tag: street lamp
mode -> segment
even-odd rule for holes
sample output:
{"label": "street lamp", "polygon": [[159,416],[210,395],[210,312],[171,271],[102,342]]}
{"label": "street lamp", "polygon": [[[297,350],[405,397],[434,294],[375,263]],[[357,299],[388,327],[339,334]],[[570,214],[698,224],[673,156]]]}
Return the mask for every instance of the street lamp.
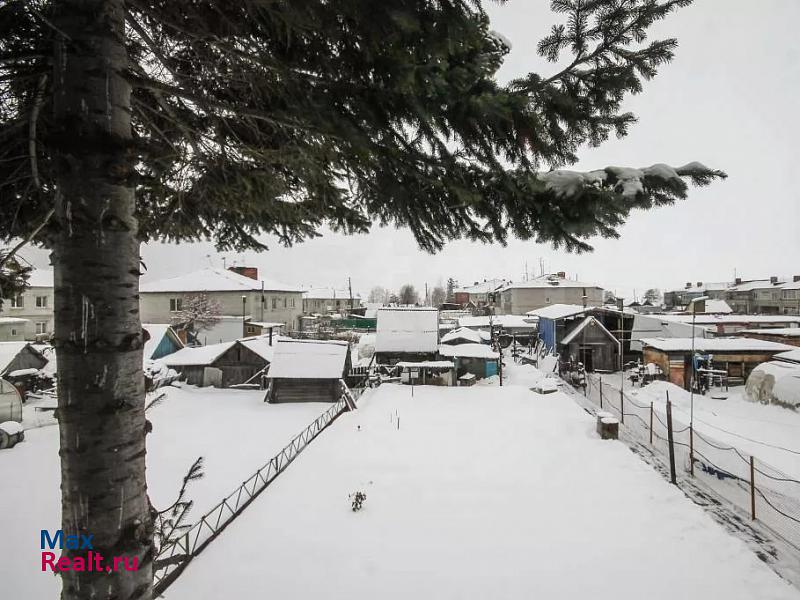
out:
{"label": "street lamp", "polygon": [[247,337],[246,332],[246,306],[247,296],[242,294],[242,337]]}

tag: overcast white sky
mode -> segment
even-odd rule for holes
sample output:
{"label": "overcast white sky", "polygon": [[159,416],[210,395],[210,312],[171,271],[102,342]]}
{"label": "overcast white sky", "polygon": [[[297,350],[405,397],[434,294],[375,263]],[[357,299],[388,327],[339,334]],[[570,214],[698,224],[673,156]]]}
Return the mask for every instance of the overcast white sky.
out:
{"label": "overcast white sky", "polygon": [[[322,237],[286,250],[271,242],[269,253],[226,253],[227,263],[257,265],[263,276],[302,286],[345,286],[350,275],[354,289],[366,293],[374,284],[395,288],[409,281],[420,289],[451,276],[463,283],[494,277],[521,279],[526,260],[531,272],[538,272],[541,257],[548,272],[561,271],[628,296],[649,287],[671,288],[687,282],[732,280],[735,272],[745,278],[800,274],[800,206],[796,181],[800,138],[798,95],[800,91],[800,49],[795,28],[800,19],[800,2],[793,0],[700,0],[659,25],[652,35],[677,37],[680,45],[675,60],[662,69],[641,95],[631,98],[627,107],[640,118],[627,137],[583,152],[576,168],[589,169],[611,165],[644,166],[659,162],[677,165],[696,160],[729,173],[729,180],[701,189],[693,189],[689,199],[675,206],[633,214],[618,240],[593,240],[593,254],[572,255],[529,242],[512,241],[506,246],[453,242],[434,257],[418,250],[409,232],[375,228],[370,235],[347,237],[326,232]],[[494,28],[512,41],[513,49],[500,75],[506,80],[531,71],[550,73],[554,68],[536,56],[536,44],[555,20],[545,0],[513,0],[505,6],[489,6]],[[142,249],[149,279],[175,275],[194,265],[223,264],[211,244],[155,245]],[[47,264],[45,252],[27,253],[39,267]]]}

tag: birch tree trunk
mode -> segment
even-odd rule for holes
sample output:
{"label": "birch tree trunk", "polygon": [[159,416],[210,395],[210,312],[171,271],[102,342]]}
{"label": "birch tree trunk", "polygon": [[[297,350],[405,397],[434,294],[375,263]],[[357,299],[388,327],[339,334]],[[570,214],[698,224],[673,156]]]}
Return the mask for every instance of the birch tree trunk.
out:
{"label": "birch tree trunk", "polygon": [[[142,333],[138,302],[139,252],[132,171],[135,162],[131,151],[130,86],[125,79],[124,0],[60,0],[54,26],[57,41],[54,62],[54,141],[58,151],[56,213],[58,228],[52,255],[55,272],[55,344],[57,349],[62,503],[62,527],[65,534],[93,535],[93,549],[108,564],[115,556],[126,557],[138,570],[62,572],[62,599],[150,599],[152,594],[152,527],[145,477],[145,449],[144,382],[142,370]],[[87,549],[65,550],[63,557],[87,556]]]}

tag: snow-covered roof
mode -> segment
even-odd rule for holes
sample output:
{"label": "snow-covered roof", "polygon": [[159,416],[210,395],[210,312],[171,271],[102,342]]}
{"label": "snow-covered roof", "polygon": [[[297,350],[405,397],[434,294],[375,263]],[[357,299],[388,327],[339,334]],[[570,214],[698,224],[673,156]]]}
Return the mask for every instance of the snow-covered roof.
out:
{"label": "snow-covered roof", "polygon": [[787,283],[786,281],[779,281],[773,284],[770,279],[762,279],[760,280],[745,281],[739,284],[735,284],[728,288],[728,290],[733,292],[746,291],[750,291],[760,289],[768,289],[781,286]]}
{"label": "snow-covered roof", "polygon": [[203,366],[211,364],[234,345],[237,341],[229,341],[200,347],[186,347],[162,358],[161,361],[168,366]]}
{"label": "snow-covered roof", "polygon": [[483,294],[493,292],[504,286],[507,282],[503,279],[491,279],[481,282],[477,282],[473,284],[461,286],[453,290],[454,293]]}
{"label": "snow-covered roof", "polygon": [[35,287],[50,288],[54,287],[54,274],[52,270],[42,269],[34,269],[29,275],[27,282],[27,287]]}
{"label": "snow-covered roof", "polygon": [[780,289],[785,290],[800,290],[800,281],[791,281],[793,282],[788,282],[778,286]]}
{"label": "snow-covered roof", "polygon": [[[0,373],[6,370],[10,364],[25,347],[31,345],[27,342],[23,341],[10,341],[8,342],[0,342]],[[38,353],[38,351],[32,348],[32,350]]]}
{"label": "snow-covered roof", "polygon": [[273,359],[275,347],[282,338],[273,335],[272,344],[270,345],[269,335],[261,335],[238,340],[241,344],[260,356],[268,362],[271,363]]}
{"label": "snow-covered roof", "polygon": [[773,358],[791,362],[795,362],[800,363],[800,348],[796,348],[796,349],[776,354]]}
{"label": "snow-covered roof", "polygon": [[[305,299],[322,300],[349,300],[350,296],[350,290],[329,288],[313,288],[303,291],[303,295]],[[361,297],[359,293],[353,292],[352,296],[354,300],[360,300]]]}
{"label": "snow-covered roof", "polygon": [[729,314],[733,312],[732,308],[729,305],[725,300],[717,299],[709,299],[704,302],[704,313],[709,314]]}
{"label": "snow-covered roof", "polygon": [[585,307],[580,305],[566,304],[555,304],[533,310],[526,313],[529,316],[535,316],[546,319],[556,320],[576,315],[582,314],[588,310],[591,310],[592,307]]}
{"label": "snow-covered roof", "polygon": [[588,326],[597,327],[606,335],[616,342],[616,338],[604,327],[602,323],[592,316],[588,316],[576,327],[559,342],[565,345],[570,343],[588,327]]}
{"label": "snow-covered roof", "polygon": [[[695,325],[738,324],[781,323],[792,324],[790,323],[800,324],[800,316],[780,315],[738,315],[732,314],[728,315],[712,314],[701,314],[697,313],[695,320]],[[691,323],[693,318],[691,314],[658,314],[651,317],[667,321],[685,323]]]}
{"label": "snow-covered roof", "polygon": [[260,327],[264,329],[281,328],[285,326],[285,323],[273,322],[251,321],[247,321],[247,325],[252,325]]}
{"label": "snow-covered roof", "polygon": [[228,270],[212,267],[207,267],[202,269],[174,277],[141,283],[139,291],[144,293],[161,292],[180,292],[185,293],[219,291],[260,291],[262,287],[266,291],[293,292],[302,292],[299,288],[271,280],[250,278]]}
{"label": "snow-covered roof", "polygon": [[29,319],[20,318],[16,317],[0,317],[0,325],[8,325],[23,324],[29,322]]}
{"label": "snow-covered roof", "polygon": [[268,374],[268,378],[295,379],[341,379],[344,375],[349,346],[347,342],[335,340],[304,340],[282,339],[275,346],[273,358]]}
{"label": "snow-covered roof", "polygon": [[509,282],[503,288],[504,290],[513,289],[544,288],[596,288],[601,289],[599,285],[575,281],[560,276],[556,274],[547,274],[522,282]]}
{"label": "snow-covered roof", "polygon": [[774,328],[752,329],[747,329],[741,330],[737,333],[763,334],[785,337],[800,337],[800,327],[796,327],[792,328]]}
{"label": "snow-covered roof", "polygon": [[149,339],[145,342],[143,350],[143,356],[145,360],[152,358],[154,353],[164,336],[169,335],[180,349],[183,345],[179,338],[169,324],[143,324],[142,326],[149,334]]}
{"label": "snow-covered roof", "polygon": [[[778,352],[791,350],[792,346],[785,344],[769,341],[750,338],[694,338],[694,344],[695,352]],[[649,346],[664,351],[692,351],[692,338],[641,338],[642,346]]]}
{"label": "snow-covered roof", "polygon": [[444,357],[476,358],[491,359],[499,359],[499,353],[495,351],[488,345],[480,343],[466,343],[454,345],[441,345],[439,348],[439,354]]}
{"label": "snow-covered roof", "polygon": [[707,291],[720,291],[727,290],[732,284],[729,282],[701,282],[699,286],[697,283],[691,283],[688,287],[676,288],[668,291],[667,293],[703,293]]}
{"label": "snow-covered roof", "polygon": [[479,332],[475,330],[463,327],[459,327],[445,334],[441,339],[441,344],[446,344],[456,340],[467,340],[468,342],[481,343],[483,338]]}
{"label": "snow-covered roof", "polygon": [[402,369],[424,368],[439,369],[451,369],[455,367],[454,363],[450,361],[421,361],[419,362],[403,361],[395,364]]}
{"label": "snow-covered roof", "polygon": [[376,340],[375,352],[435,352],[439,346],[438,329],[439,314],[437,309],[429,308],[380,308],[377,313]]}
{"label": "snow-covered roof", "polygon": [[523,315],[491,315],[493,316],[462,317],[457,320],[460,327],[477,328],[489,328],[490,326],[508,328],[526,328],[533,329],[537,327],[538,319]]}

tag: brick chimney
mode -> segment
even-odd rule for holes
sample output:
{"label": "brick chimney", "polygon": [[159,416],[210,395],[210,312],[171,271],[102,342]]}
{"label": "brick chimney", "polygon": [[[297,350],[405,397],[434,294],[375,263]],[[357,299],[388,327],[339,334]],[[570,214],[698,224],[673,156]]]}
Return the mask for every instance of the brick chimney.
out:
{"label": "brick chimney", "polygon": [[692,287],[692,283],[690,282],[686,282],[685,287],[686,289],[690,289]]}
{"label": "brick chimney", "polygon": [[563,271],[559,271],[558,273],[557,271],[557,276],[562,279],[565,279],[566,277],[566,273]]}
{"label": "brick chimney", "polygon": [[778,281],[778,277],[776,276],[771,276],[770,279],[770,283],[772,284],[776,284]]}
{"label": "brick chimney", "polygon": [[800,275],[794,275],[793,278],[793,282],[800,282]]}
{"label": "brick chimney", "polygon": [[258,271],[257,267],[235,266],[229,268],[229,270],[240,275],[256,280],[258,279]]}
{"label": "brick chimney", "polygon": [[742,283],[742,279],[740,277],[736,277],[735,280],[735,285],[740,285]]}
{"label": "brick chimney", "polygon": [[699,288],[702,287],[703,283],[703,282],[698,281],[697,283],[697,287]]}

